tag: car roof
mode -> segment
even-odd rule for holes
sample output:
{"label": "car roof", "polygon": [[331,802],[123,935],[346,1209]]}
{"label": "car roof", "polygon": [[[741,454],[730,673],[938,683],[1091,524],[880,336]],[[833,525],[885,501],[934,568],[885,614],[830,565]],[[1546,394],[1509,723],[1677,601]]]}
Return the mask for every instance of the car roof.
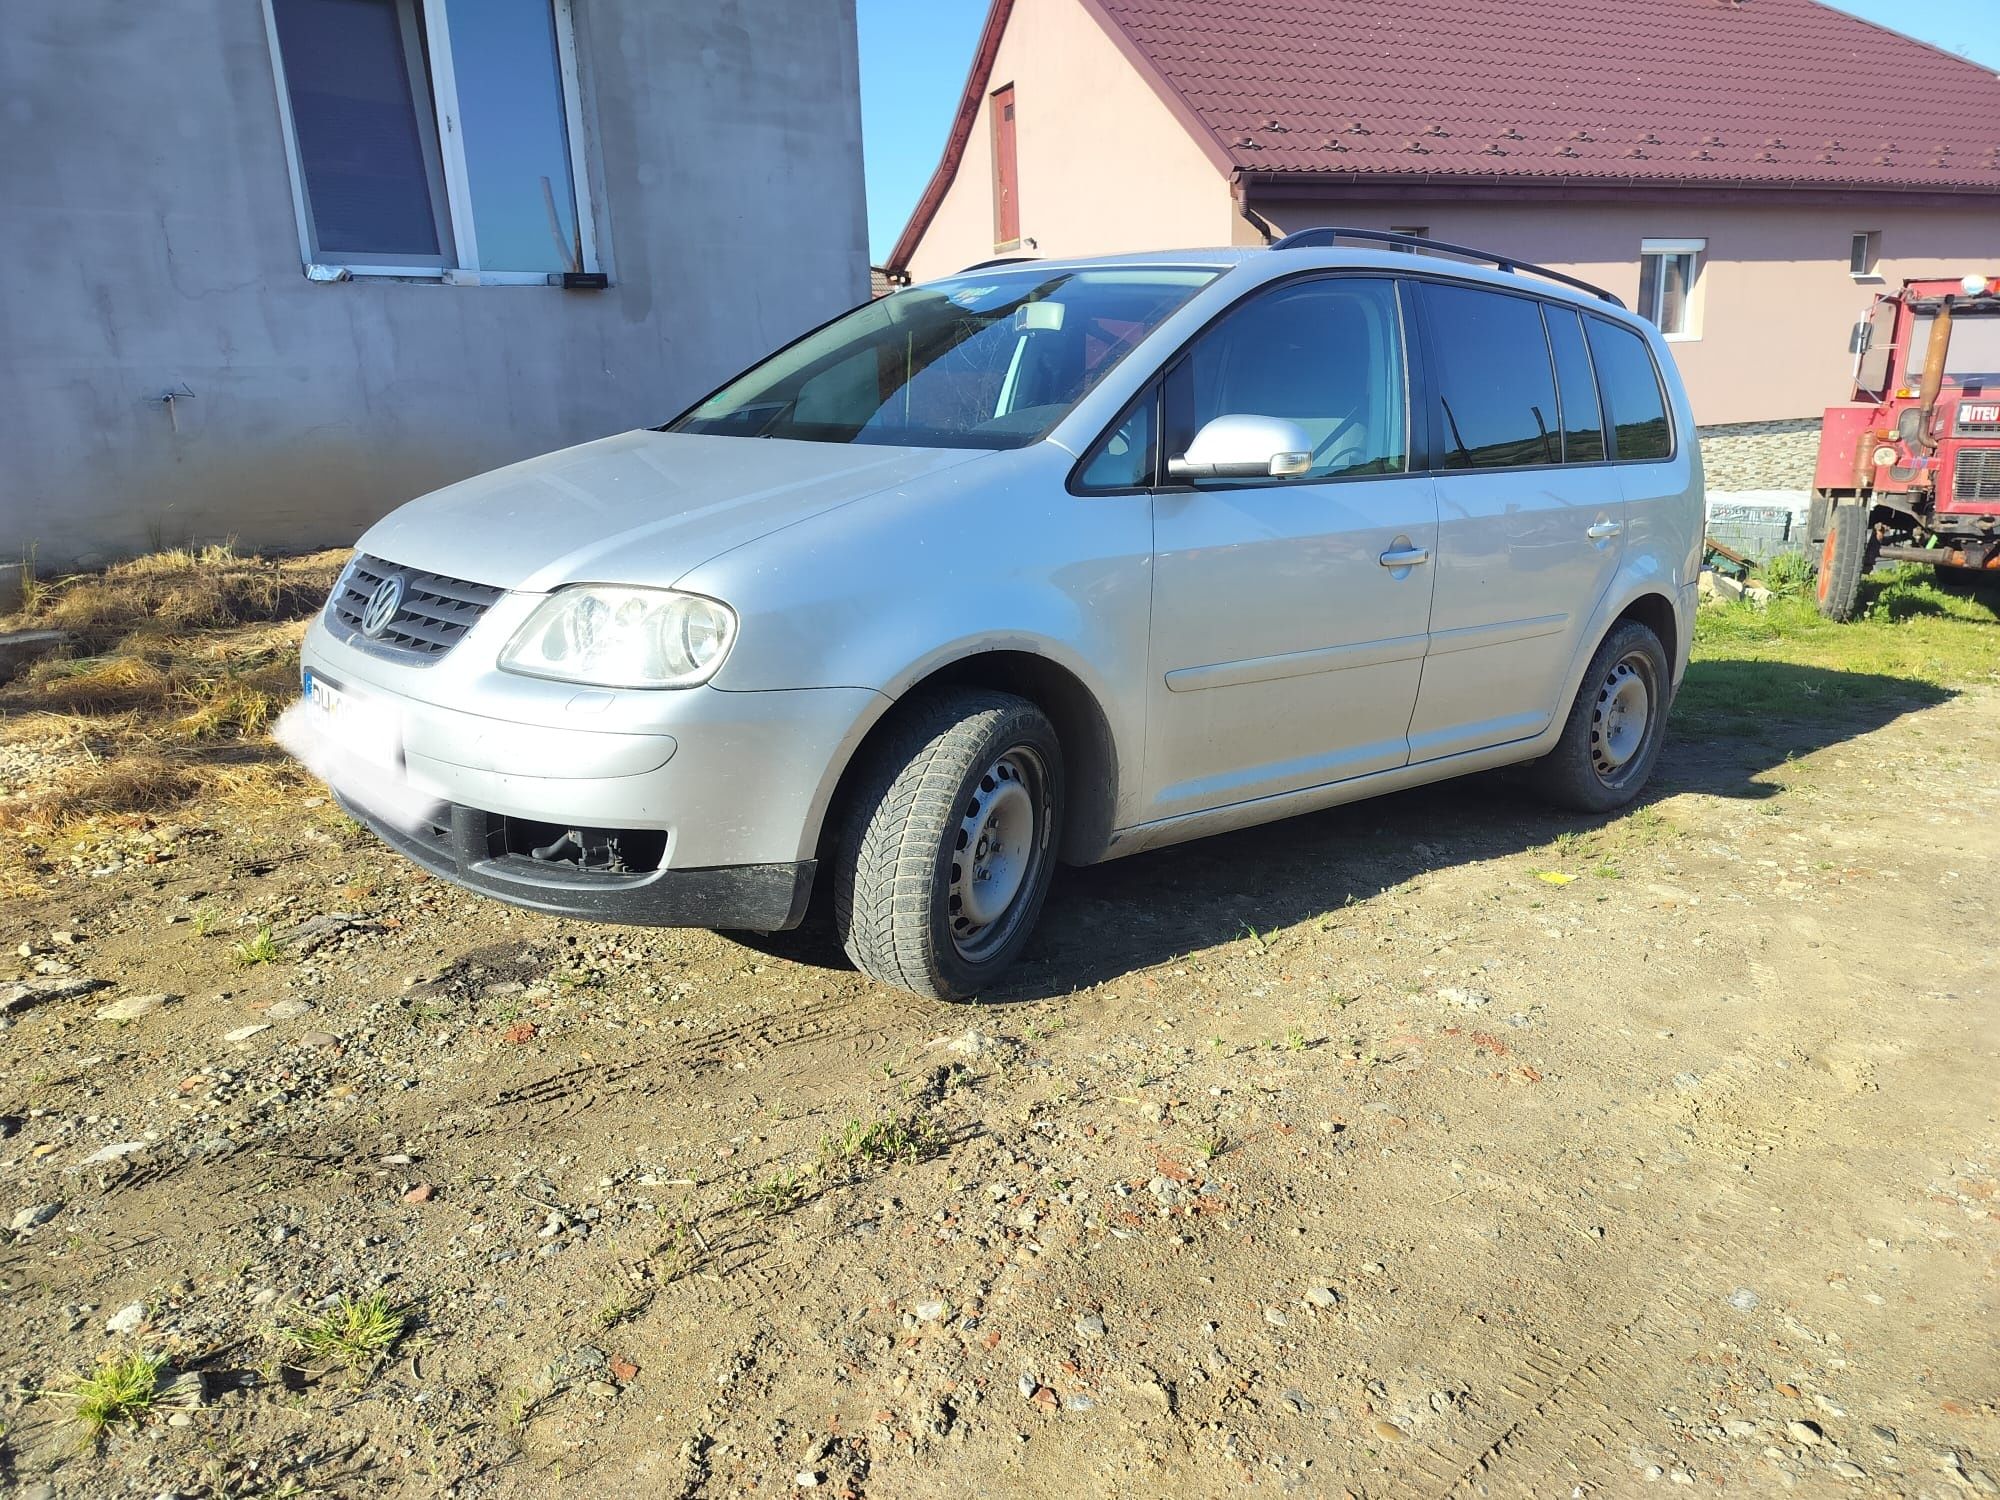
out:
{"label": "car roof", "polygon": [[976,263],[959,271],[931,278],[932,282],[954,280],[966,275],[1034,271],[1067,271],[1106,268],[1213,269],[1219,272],[1248,271],[1260,282],[1302,270],[1325,268],[1361,268],[1408,275],[1415,271],[1547,297],[1632,322],[1631,313],[1620,303],[1525,270],[1505,270],[1441,254],[1364,248],[1352,245],[1273,247],[1262,246],[1197,248],[1044,259],[1036,256],[1002,257]]}

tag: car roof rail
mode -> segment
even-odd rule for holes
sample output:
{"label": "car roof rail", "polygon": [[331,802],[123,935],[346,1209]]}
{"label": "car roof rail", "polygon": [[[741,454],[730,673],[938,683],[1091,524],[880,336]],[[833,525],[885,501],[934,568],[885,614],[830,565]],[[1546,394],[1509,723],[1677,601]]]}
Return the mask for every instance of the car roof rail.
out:
{"label": "car roof rail", "polygon": [[1033,255],[1012,255],[982,260],[963,267],[958,274],[964,274],[979,270],[1036,261],[1041,257]]}
{"label": "car roof rail", "polygon": [[1626,306],[1620,297],[1596,285],[1540,265],[1462,245],[1396,232],[1337,226],[1319,226],[1288,233],[1268,247],[1272,250],[1327,247],[1344,240],[1378,243],[1399,249],[1428,251],[1492,265],[1502,272],[1527,274],[1549,279],[1583,291],[1622,309]]}

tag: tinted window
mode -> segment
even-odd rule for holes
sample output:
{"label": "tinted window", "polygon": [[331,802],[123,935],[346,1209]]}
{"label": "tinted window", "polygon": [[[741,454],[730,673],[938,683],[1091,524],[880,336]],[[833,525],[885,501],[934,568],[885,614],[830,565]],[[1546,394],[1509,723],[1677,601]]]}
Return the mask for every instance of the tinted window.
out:
{"label": "tinted window", "polygon": [[1588,341],[1614,435],[1614,457],[1620,460],[1665,459],[1671,452],[1671,436],[1658,374],[1647,343],[1636,333],[1593,317],[1586,319]]}
{"label": "tinted window", "polygon": [[1446,468],[1512,467],[1561,461],[1554,373],[1537,301],[1471,288],[1427,284],[1423,287],[1437,361],[1438,423]]}
{"label": "tinted window", "polygon": [[1598,462],[1606,456],[1600,404],[1593,369],[1585,346],[1580,315],[1573,310],[1545,303],[1543,309],[1557,371],[1562,415],[1564,461],[1571,463]]}
{"label": "tinted window", "polygon": [[1139,488],[1151,484],[1154,470],[1154,433],[1159,391],[1156,384],[1140,396],[1090,453],[1077,477],[1077,488],[1091,491]]}
{"label": "tinted window", "polygon": [[[1394,284],[1384,280],[1340,277],[1293,283],[1250,297],[1202,334],[1168,378],[1166,452],[1181,455],[1202,426],[1219,415],[1252,415],[1290,419],[1304,428],[1313,452],[1305,478],[1402,472],[1407,460],[1407,419],[1401,326]],[[1296,478],[1265,483],[1298,483]]]}
{"label": "tinted window", "polygon": [[911,288],[874,301],[808,336],[741,376],[670,425],[673,431],[839,443],[1003,449],[1035,442],[1145,336],[1215,275],[1205,270],[1104,268],[1078,271],[996,269]]}

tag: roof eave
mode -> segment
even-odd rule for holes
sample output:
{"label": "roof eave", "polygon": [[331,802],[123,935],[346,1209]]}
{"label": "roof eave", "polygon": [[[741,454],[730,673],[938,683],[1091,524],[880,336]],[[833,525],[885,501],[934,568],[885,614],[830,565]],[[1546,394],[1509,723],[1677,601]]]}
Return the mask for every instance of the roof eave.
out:
{"label": "roof eave", "polygon": [[1390,193],[1409,201],[1518,201],[1524,198],[1564,201],[1616,198],[1622,201],[1727,202],[1778,197],[1791,206],[1867,205],[1905,207],[1958,206],[2000,198],[2000,184],[1839,182],[1762,179],[1727,180],[1633,175],[1616,176],[1549,173],[1489,173],[1261,170],[1237,166],[1232,178],[1246,202],[1252,197],[1265,202],[1308,199],[1369,199]]}

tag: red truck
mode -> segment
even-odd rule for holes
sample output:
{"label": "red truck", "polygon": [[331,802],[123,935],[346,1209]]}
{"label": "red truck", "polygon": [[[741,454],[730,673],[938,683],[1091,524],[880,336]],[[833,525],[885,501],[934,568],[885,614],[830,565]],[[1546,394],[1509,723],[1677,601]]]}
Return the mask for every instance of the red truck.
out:
{"label": "red truck", "polygon": [[2000,277],[1972,274],[1959,279],[1913,279],[1875,299],[1868,318],[1856,326],[1851,348],[1857,357],[1852,401],[1825,410],[1809,519],[1809,537],[1817,557],[1816,598],[1823,615],[1848,620],[1856,611],[1861,578],[1880,561],[1911,561],[2000,580]]}

